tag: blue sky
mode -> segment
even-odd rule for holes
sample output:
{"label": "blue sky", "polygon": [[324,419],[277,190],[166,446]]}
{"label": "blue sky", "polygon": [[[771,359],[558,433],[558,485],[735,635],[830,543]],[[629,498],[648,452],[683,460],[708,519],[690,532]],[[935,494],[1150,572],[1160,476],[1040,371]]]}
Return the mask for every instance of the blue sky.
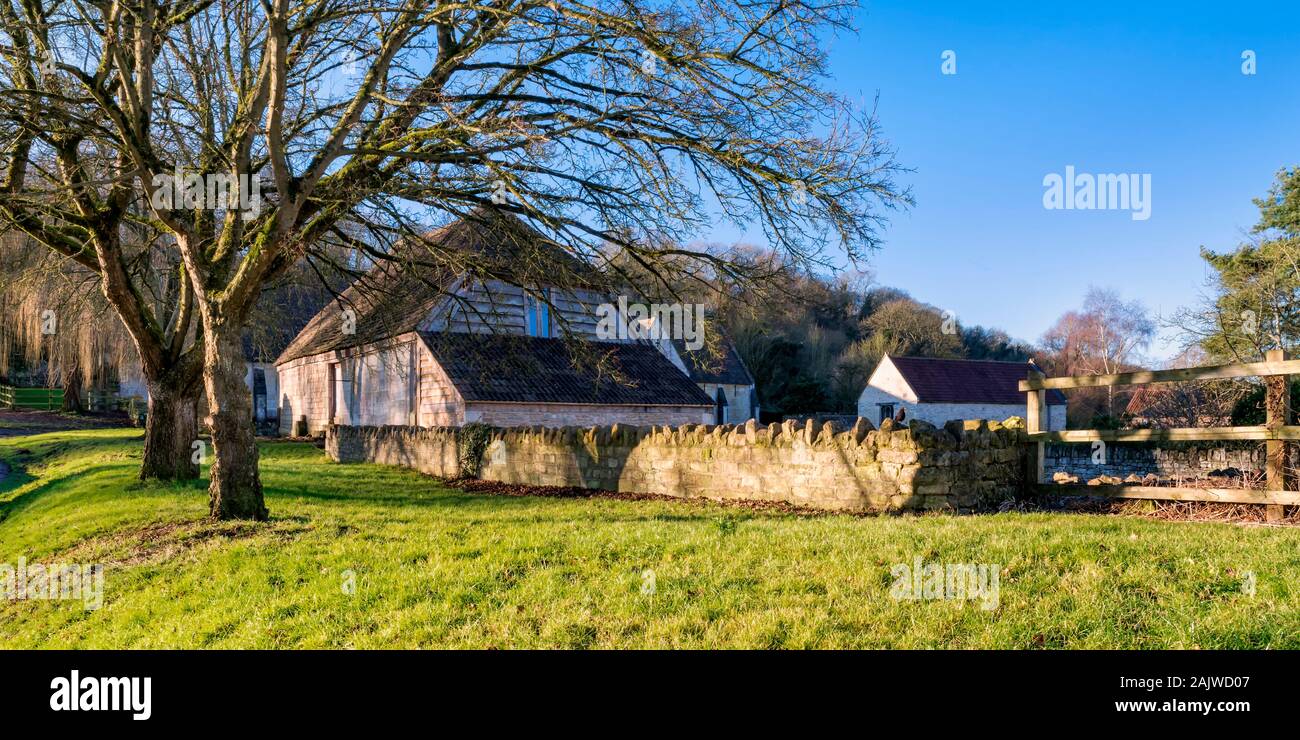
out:
{"label": "blue sky", "polygon": [[[916,170],[901,177],[916,197],[915,209],[894,216],[871,266],[878,282],[906,289],[917,298],[955,312],[963,323],[1001,327],[1020,339],[1036,340],[1060,313],[1078,306],[1089,285],[1110,286],[1164,315],[1198,300],[1206,277],[1198,247],[1227,248],[1240,242],[1257,218],[1251,199],[1265,194],[1278,167],[1300,164],[1300,2],[1284,2],[901,2],[866,2],[858,16],[859,37],[840,36],[831,43],[832,87],[869,103],[879,93],[879,119],[902,164]],[[1152,188],[1151,218],[1135,222],[1125,210],[1045,210],[1043,177],[1069,165],[1089,173],[1150,173]],[[956,52],[957,74],[944,76],[941,56],[946,49]],[[1242,74],[1242,51],[1255,51],[1256,75]],[[1172,354],[1173,347],[1163,340],[1150,349],[1156,359]]]}

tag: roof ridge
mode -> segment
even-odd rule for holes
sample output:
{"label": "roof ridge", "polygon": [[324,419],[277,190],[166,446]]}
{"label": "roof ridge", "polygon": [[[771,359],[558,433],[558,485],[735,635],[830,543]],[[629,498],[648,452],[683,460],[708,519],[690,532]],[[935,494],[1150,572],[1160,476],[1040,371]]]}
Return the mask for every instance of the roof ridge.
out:
{"label": "roof ridge", "polygon": [[1016,365],[1038,364],[1032,359],[1020,361],[1014,360],[998,360],[979,358],[945,358],[927,357],[911,355],[894,355],[887,353],[885,354],[892,359],[906,359],[932,361],[982,362],[983,363],[994,363]]}

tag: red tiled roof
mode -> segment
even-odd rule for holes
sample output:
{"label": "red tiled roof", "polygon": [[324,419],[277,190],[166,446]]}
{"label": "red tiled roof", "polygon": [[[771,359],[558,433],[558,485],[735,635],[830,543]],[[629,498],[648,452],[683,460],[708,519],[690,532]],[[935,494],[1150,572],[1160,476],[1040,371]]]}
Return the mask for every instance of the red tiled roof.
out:
{"label": "red tiled roof", "polygon": [[[1026,404],[1026,393],[1018,389],[1018,381],[1026,379],[1031,363],[980,360],[946,359],[890,356],[890,359],[917,396],[920,403]],[[1049,405],[1066,404],[1065,396],[1058,390],[1048,390],[1047,401]]]}

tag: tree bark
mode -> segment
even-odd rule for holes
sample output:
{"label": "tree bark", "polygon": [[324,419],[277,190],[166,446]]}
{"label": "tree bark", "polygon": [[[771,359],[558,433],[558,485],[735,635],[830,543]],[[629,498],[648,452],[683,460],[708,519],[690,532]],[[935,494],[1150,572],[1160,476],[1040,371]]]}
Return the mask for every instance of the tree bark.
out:
{"label": "tree bark", "polygon": [[270,516],[265,506],[258,465],[259,453],[255,439],[251,394],[244,382],[245,368],[239,323],[215,317],[210,309],[204,312],[205,336],[205,351],[203,377],[209,408],[208,421],[212,431],[214,461],[211,468],[210,497],[210,517],[217,520],[243,519],[266,520]]}
{"label": "tree bark", "polygon": [[157,381],[149,383],[148,414],[146,420],[143,459],[140,474],[141,480],[191,480],[199,477],[199,466],[195,458],[194,442],[198,440],[196,405],[197,383],[188,388],[176,382]]}
{"label": "tree bark", "polygon": [[71,367],[63,368],[63,398],[61,408],[62,412],[82,413],[84,409],[81,399],[82,376],[79,368],[74,362]]}

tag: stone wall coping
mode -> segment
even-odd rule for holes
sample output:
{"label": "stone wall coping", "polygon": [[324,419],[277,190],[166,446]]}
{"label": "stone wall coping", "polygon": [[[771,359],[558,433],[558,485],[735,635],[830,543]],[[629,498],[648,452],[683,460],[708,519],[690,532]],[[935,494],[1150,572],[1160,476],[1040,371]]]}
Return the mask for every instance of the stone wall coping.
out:
{"label": "stone wall coping", "polygon": [[[580,427],[548,427],[536,426],[501,428],[489,427],[489,442],[503,439],[632,446],[646,440],[659,444],[692,447],[739,447],[749,445],[766,447],[855,448],[936,450],[1003,448],[1027,442],[1024,420],[1015,416],[1002,421],[978,420],[953,420],[940,427],[915,419],[906,427],[886,419],[877,430],[867,419],[859,417],[852,428],[847,429],[833,420],[816,425],[812,419],[763,425],[751,420],[739,425],[686,424],[679,427],[623,425]],[[425,439],[457,439],[463,427],[382,426],[348,428],[380,438],[395,436],[415,436]]]}

